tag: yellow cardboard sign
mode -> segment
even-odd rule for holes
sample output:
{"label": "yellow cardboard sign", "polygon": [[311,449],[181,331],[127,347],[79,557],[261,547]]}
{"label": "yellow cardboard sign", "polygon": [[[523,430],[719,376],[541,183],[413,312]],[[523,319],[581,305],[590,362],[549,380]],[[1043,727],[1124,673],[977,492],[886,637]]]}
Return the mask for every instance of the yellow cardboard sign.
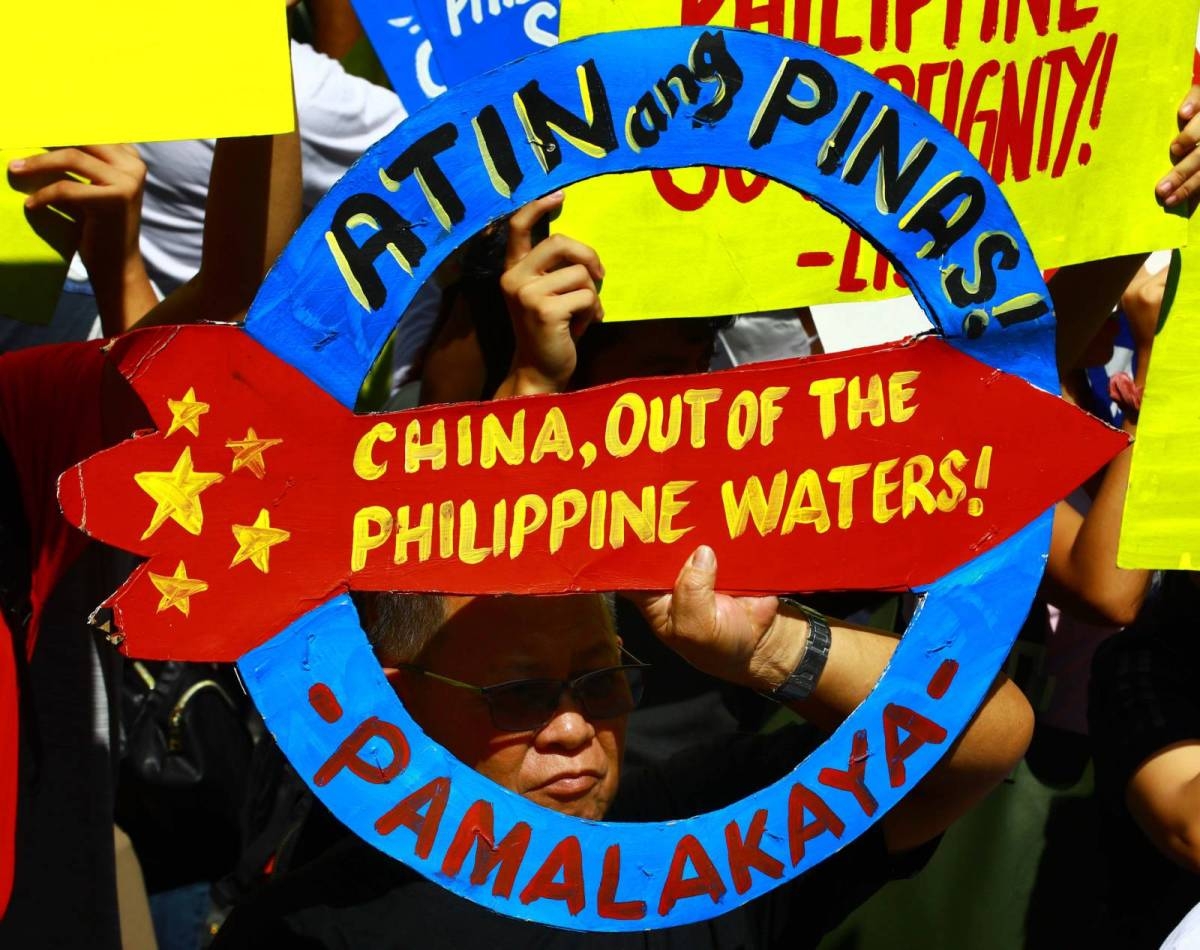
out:
{"label": "yellow cardboard sign", "polygon": [[201,4],[156,0],[55,0],[54,4],[6,3],[0,41],[0,87],[6,90],[0,116],[0,142],[8,146],[93,144],[279,133],[294,128],[284,0],[208,0]]}
{"label": "yellow cardboard sign", "polygon": [[[1124,0],[866,0],[852,4],[833,0],[569,0],[562,7],[562,38],[608,31],[685,23],[763,30],[812,42],[873,72],[915,98],[965,142],[1002,186],[1043,268],[1186,243],[1186,225],[1157,206],[1152,189],[1169,168],[1167,147],[1176,130],[1175,114],[1190,79],[1197,0],[1162,0],[1149,16],[1144,6]],[[608,319],[724,314],[894,296],[901,286],[886,259],[835,218],[784,186],[735,171],[696,168],[598,179],[573,186],[556,228],[595,245],[606,265],[605,308]],[[663,282],[671,269],[687,278]]]}
{"label": "yellow cardboard sign", "polygon": [[1200,245],[1193,244],[1182,250],[1179,280],[1162,329],[1156,337],[1135,442],[1118,555],[1118,566],[1126,568],[1200,570],[1200,437],[1200,405],[1195,398],[1200,384]]}
{"label": "yellow cardboard sign", "polygon": [[[68,222],[51,209],[45,208],[36,212],[37,231],[24,206],[26,194],[14,189],[7,180],[0,182],[0,318],[12,318],[27,323],[44,325],[50,322],[63,287],[76,239]],[[0,149],[0,171],[6,170],[9,162],[42,151],[32,148],[15,150]]]}

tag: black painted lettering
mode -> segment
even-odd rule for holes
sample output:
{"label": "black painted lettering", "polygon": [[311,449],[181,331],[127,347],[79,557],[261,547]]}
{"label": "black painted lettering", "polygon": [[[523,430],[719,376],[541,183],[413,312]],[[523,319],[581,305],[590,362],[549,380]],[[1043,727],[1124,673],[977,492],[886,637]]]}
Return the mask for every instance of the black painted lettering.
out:
{"label": "black painted lettering", "polygon": [[555,132],[591,158],[602,158],[618,148],[618,143],[605,87],[593,60],[588,60],[577,68],[582,103],[583,117],[577,115],[545,94],[537,80],[532,80],[514,94],[515,107],[538,161],[547,172],[557,168],[562,158]]}
{"label": "black painted lettering", "polygon": [[1005,232],[985,232],[976,240],[973,251],[975,277],[968,280],[963,266],[956,264],[946,269],[942,277],[943,288],[948,300],[957,308],[989,301],[995,293],[997,286],[997,270],[1012,270],[1019,263],[1019,251],[1013,238]]}
{"label": "black painted lettering", "polygon": [[524,176],[518,162],[509,136],[495,107],[488,105],[471,121],[483,161],[493,187],[503,197],[511,197],[513,191],[520,185]]}
{"label": "black painted lettering", "polygon": [[[800,125],[809,125],[829,114],[837,104],[838,90],[832,75],[815,61],[787,58],[780,66],[751,126],[749,140],[750,147],[757,149],[771,143],[781,118],[786,118]],[[792,95],[797,83],[801,84],[809,95],[807,99],[797,99]]]}
{"label": "black painted lettering", "polygon": [[693,74],[700,83],[706,84],[717,83],[717,88],[712,101],[698,110],[693,117],[693,127],[715,124],[727,115],[733,105],[734,100],[744,81],[742,70],[727,50],[723,32],[705,32],[695,42],[689,56],[689,64]]}
{"label": "black painted lettering", "polygon": [[943,257],[956,242],[971,230],[984,213],[986,201],[985,193],[978,179],[955,172],[935,184],[900,221],[900,228],[907,233],[927,232],[931,239],[917,253],[920,258]]}
{"label": "black painted lettering", "polygon": [[875,198],[877,210],[882,214],[894,214],[906,199],[936,154],[936,147],[925,139],[921,139],[909,152],[902,166],[899,162],[900,150],[900,124],[897,112],[885,105],[849,155],[842,173],[843,181],[856,185],[863,182],[873,164],[877,164]]}
{"label": "black painted lettering", "polygon": [[422,137],[407,149],[384,170],[380,169],[380,178],[385,187],[396,192],[403,181],[411,175],[416,179],[431,210],[445,231],[462,221],[465,215],[465,208],[453,185],[446,176],[437,161],[437,156],[454,146],[458,138],[458,128],[452,123],[445,123]]}
{"label": "black painted lettering", "polygon": [[[413,232],[411,223],[381,198],[369,193],[360,193],[347,198],[335,213],[326,240],[350,292],[364,309],[376,312],[386,304],[387,290],[375,267],[375,260],[387,251],[409,275],[420,262],[426,250],[424,242]],[[369,228],[374,233],[360,244],[353,239],[351,231],[360,228]]]}

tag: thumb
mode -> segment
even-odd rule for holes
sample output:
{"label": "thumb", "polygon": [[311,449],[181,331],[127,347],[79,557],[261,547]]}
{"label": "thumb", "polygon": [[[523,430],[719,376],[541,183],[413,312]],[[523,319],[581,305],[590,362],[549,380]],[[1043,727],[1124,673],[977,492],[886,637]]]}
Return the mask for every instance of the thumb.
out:
{"label": "thumb", "polygon": [[699,632],[710,632],[715,625],[716,610],[715,589],[717,566],[715,552],[706,545],[701,545],[693,553],[678,575],[672,599],[672,624],[675,634],[686,636]]}

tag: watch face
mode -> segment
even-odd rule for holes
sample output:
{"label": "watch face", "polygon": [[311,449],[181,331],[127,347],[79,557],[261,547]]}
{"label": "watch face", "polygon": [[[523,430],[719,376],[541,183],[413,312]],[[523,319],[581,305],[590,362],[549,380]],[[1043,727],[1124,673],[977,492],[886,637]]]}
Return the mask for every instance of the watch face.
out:
{"label": "watch face", "polygon": [[[226,408],[197,386],[158,381],[171,398],[147,403],[165,435],[136,439],[130,452],[161,448],[160,458],[84,503],[90,474],[118,461],[130,443],[88,462],[59,486],[67,516],[98,536],[119,535],[135,510],[147,513],[128,545],[152,559],[114,598],[132,652],[232,658],[281,749],[331,812],[366,841],[461,896],[503,914],[580,931],[642,931],[712,918],[754,899],[820,863],[877,822],[937,763],[983,699],[1035,595],[1048,545],[1052,499],[1027,491],[1009,532],[995,534],[995,512],[1014,513],[1013,491],[985,493],[1019,470],[1042,492],[1057,462],[1028,456],[1035,446],[1064,443],[1064,425],[1039,442],[1036,423],[1010,406],[992,421],[961,380],[1050,402],[1057,385],[1048,292],[1018,225],[993,181],[955,137],[894,88],[816,48],[757,33],[670,28],[587,37],[514,62],[449,90],[370,149],[308,217],[265,282],[242,330],[199,326],[113,345],[123,369],[142,393],[188,340],[208,341],[188,354],[186,373],[223,372],[255,412],[270,392],[287,392],[273,422],[241,418],[214,448],[201,444]],[[995,423],[1019,427],[1020,450],[985,445],[970,461],[959,451],[880,462],[868,483],[885,499],[863,520],[893,524],[907,542],[853,547],[831,565],[844,575],[881,558],[902,572],[883,586],[921,594],[920,606],[873,692],[821,746],[782,779],[723,809],[674,821],[629,824],[582,820],[537,805],[475,773],[425,734],[391,690],[345,589],[555,592],[629,586],[629,564],[643,565],[653,583],[669,587],[685,548],[644,546],[600,531],[587,559],[563,573],[564,552],[517,550],[538,519],[533,502],[489,542],[476,534],[464,559],[461,530],[429,532],[427,556],[367,563],[372,550],[406,550],[393,533],[423,531],[407,462],[386,450],[416,447],[440,462],[431,493],[462,485],[467,463],[421,439],[423,421],[448,432],[489,412],[543,421],[542,466],[471,468],[470,491],[568,492],[623,456],[629,428],[604,433],[603,403],[635,417],[637,399],[705,398],[714,376],[629,383],[625,388],[456,408],[453,420],[437,407],[365,419],[350,414],[361,383],[415,292],[467,238],[536,197],[596,175],[709,164],[741,168],[806,193],[890,255],[941,337],[817,359],[806,367],[877,367],[850,380],[828,375],[805,383],[815,445],[832,444],[842,397],[858,392],[858,412],[843,428],[873,437],[876,409],[898,425],[913,415],[912,382],[924,372],[922,418],[953,418],[977,437]],[[812,447],[769,442],[776,375],[802,369],[733,370],[726,388],[764,372],[763,383],[735,394],[742,424],[754,411],[760,438],[731,424],[717,460],[790,459]],[[796,569],[805,534],[743,541],[754,550],[724,567],[724,576],[747,576],[740,590],[804,590],[827,562]],[[946,564],[941,534],[920,528],[920,507],[954,515],[971,543]],[[565,405],[600,423],[602,435],[570,451],[550,421]],[[668,282],[688,279],[686,264],[647,260]],[[214,545],[210,572],[175,544]],[[824,524],[829,537],[850,526],[834,501]],[[217,573],[246,587],[239,596],[217,598]],[[657,480],[680,479],[666,455],[654,462]],[[903,483],[895,513],[887,505],[889,479]],[[376,503],[347,501],[378,489]],[[842,459],[844,483],[857,460]]]}

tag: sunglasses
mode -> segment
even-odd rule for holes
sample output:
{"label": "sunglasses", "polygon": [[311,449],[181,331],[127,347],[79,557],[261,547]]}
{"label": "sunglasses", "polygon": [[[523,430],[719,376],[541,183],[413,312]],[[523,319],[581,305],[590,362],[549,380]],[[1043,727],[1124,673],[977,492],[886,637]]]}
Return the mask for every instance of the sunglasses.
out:
{"label": "sunglasses", "polygon": [[502,732],[537,732],[553,719],[560,706],[564,692],[569,692],[589,719],[599,720],[616,718],[632,712],[641,700],[644,687],[644,671],[650,667],[623,650],[626,656],[635,662],[589,671],[567,680],[544,678],[518,680],[482,687],[438,674],[412,664],[398,664],[400,668],[480,695],[487,705],[493,725]]}

